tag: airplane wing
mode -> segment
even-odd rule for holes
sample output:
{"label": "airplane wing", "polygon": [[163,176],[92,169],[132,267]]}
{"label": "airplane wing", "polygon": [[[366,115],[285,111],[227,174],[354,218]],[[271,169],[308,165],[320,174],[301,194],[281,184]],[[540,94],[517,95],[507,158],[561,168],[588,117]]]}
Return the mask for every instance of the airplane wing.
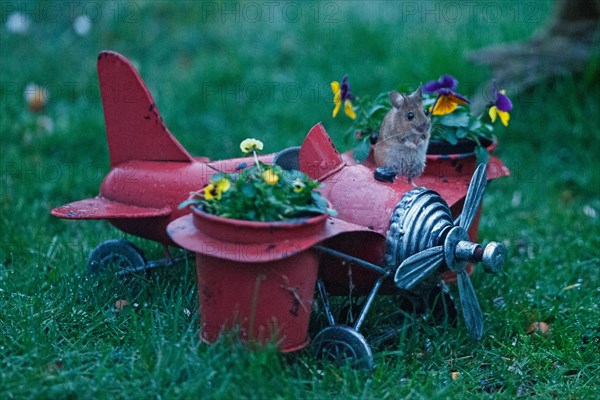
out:
{"label": "airplane wing", "polygon": [[78,219],[97,220],[101,219],[138,218],[163,217],[169,216],[172,211],[170,207],[157,208],[143,207],[121,203],[107,199],[99,195],[98,197],[74,202],[56,208],[51,211],[51,214],[57,217],[65,219]]}

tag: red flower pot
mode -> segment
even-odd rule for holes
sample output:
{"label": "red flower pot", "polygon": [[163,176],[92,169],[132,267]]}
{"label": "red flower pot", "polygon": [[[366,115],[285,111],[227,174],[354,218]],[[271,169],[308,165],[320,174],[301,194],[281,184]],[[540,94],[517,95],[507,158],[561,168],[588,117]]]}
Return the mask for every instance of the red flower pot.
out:
{"label": "red flower pot", "polygon": [[[424,173],[448,179],[468,175],[472,175],[476,168],[478,163],[475,151],[475,142],[467,140],[461,140],[456,145],[452,145],[444,141],[432,141],[430,142],[426,157],[426,169]],[[482,140],[482,144],[489,154],[493,153],[497,144],[497,140],[494,136],[494,141]],[[490,163],[487,169],[496,167]]]}
{"label": "red flower pot", "polygon": [[201,340],[210,343],[215,342],[222,333],[238,332],[241,340],[249,343],[262,345],[273,341],[283,353],[298,350],[308,345],[308,327],[318,268],[318,256],[310,247],[317,242],[323,240],[327,216],[323,215],[295,221],[277,222],[258,222],[229,219],[207,214],[198,209],[194,209],[192,214],[178,219],[169,225],[168,232],[175,242],[183,247],[196,253],[196,263],[201,316]]}

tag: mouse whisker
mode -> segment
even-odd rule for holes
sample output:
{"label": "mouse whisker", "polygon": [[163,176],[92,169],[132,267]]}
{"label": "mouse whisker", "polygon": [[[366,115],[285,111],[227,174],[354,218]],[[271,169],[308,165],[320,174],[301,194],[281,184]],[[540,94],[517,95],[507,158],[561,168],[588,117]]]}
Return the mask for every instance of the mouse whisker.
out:
{"label": "mouse whisker", "polygon": [[382,140],[379,140],[376,144],[376,145],[384,142],[395,138],[403,135],[403,133],[399,133],[394,135],[393,135],[386,138]]}

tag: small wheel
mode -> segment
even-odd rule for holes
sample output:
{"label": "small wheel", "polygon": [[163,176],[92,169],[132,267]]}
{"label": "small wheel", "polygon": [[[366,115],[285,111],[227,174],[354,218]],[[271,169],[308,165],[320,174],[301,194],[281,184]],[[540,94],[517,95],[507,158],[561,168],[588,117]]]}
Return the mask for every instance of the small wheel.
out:
{"label": "small wheel", "polygon": [[313,351],[317,358],[331,362],[339,366],[348,364],[357,369],[373,370],[374,366],[374,362],[372,352],[366,340],[361,334],[351,327],[339,325],[335,325],[326,328],[319,332],[313,341],[312,346]]}
{"label": "small wheel", "polygon": [[88,261],[88,273],[97,274],[107,271],[117,272],[121,270],[132,268],[141,267],[146,264],[146,260],[142,251],[130,242],[126,240],[111,239],[101,243],[91,252]]}

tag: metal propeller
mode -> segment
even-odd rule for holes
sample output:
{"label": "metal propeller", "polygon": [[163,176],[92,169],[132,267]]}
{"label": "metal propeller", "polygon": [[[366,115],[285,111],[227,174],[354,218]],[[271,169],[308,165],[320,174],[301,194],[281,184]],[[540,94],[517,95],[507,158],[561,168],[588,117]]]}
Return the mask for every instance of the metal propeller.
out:
{"label": "metal propeller", "polygon": [[452,271],[457,274],[458,289],[461,306],[467,330],[474,339],[480,340],[483,334],[483,315],[468,274],[465,268],[469,262],[482,262],[487,273],[496,273],[501,269],[504,259],[504,247],[501,243],[491,242],[484,248],[478,244],[470,241],[467,233],[479,208],[486,186],[486,164],[480,164],[477,168],[469,185],[462,213],[448,228],[443,239],[443,243],[419,252],[405,259],[396,270],[395,283],[401,289],[410,290],[430,276],[444,264]]}
{"label": "metal propeller", "polygon": [[487,184],[486,172],[487,168],[486,164],[480,164],[474,173],[471,179],[466,196],[462,212],[454,222],[454,224],[460,226],[468,231],[476,214],[483,197]]}

